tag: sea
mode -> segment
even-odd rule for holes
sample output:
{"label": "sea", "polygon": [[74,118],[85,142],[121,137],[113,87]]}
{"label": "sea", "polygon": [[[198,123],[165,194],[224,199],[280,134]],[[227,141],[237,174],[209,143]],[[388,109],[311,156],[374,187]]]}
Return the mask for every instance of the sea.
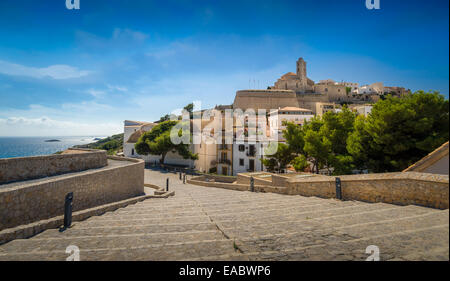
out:
{"label": "sea", "polygon": [[[62,151],[75,145],[87,144],[94,142],[98,139],[104,138],[104,136],[91,136],[57,137],[51,136],[53,137],[0,137],[0,158],[24,157],[29,156],[49,155],[59,151]],[[59,140],[54,142],[45,142],[48,140]]]}

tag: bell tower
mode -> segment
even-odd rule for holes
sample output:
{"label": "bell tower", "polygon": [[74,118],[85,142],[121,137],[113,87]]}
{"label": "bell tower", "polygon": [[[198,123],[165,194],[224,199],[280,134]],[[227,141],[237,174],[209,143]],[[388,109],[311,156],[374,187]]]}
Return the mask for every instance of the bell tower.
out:
{"label": "bell tower", "polygon": [[307,83],[306,66],[306,62],[302,59],[304,58],[300,57],[297,62],[297,76],[300,81],[300,86],[304,89],[306,89]]}

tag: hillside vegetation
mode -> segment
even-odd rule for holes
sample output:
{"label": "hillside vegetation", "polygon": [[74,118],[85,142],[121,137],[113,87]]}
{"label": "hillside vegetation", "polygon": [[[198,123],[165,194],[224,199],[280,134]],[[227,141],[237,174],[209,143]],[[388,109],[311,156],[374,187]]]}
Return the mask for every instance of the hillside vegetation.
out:
{"label": "hillside vegetation", "polygon": [[73,147],[80,148],[99,149],[106,150],[108,154],[109,155],[113,155],[117,153],[118,152],[123,151],[123,138],[124,134],[122,133],[118,134],[105,138],[93,143],[82,145],[76,145]]}

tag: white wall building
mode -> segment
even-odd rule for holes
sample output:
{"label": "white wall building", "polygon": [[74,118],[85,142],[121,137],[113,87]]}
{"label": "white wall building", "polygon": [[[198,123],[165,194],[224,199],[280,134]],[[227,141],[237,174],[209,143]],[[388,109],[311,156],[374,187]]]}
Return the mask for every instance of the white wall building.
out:
{"label": "white wall building", "polygon": [[379,82],[368,85],[365,85],[358,88],[358,94],[368,94],[372,93],[383,94],[384,92],[384,87],[382,82]]}
{"label": "white wall building", "polygon": [[352,108],[355,109],[357,113],[357,114],[366,116],[366,117],[371,113],[373,106],[371,105],[359,105],[361,106],[356,106]]}
{"label": "white wall building", "polygon": [[346,87],[350,87],[351,89],[350,93],[356,93],[358,92],[359,84],[360,83],[346,82],[340,82],[337,84],[342,85]]}
{"label": "white wall building", "polygon": [[[138,154],[135,150],[135,145],[141,135],[145,132],[150,131],[153,127],[157,125],[156,123],[136,121],[124,120],[124,135],[123,152],[125,157],[138,158],[142,159],[147,163],[159,163],[162,155],[142,155]],[[178,154],[173,152],[168,152],[165,158],[165,164],[174,165],[186,166],[190,167],[194,167],[194,160],[184,159]]]}
{"label": "white wall building", "polygon": [[282,131],[286,129],[284,122],[291,122],[299,125],[303,125],[307,121],[313,118],[315,114],[311,110],[295,107],[285,107],[270,112],[268,120],[269,125],[270,129],[270,136],[274,136],[278,133],[278,136],[282,136]]}
{"label": "white wall building", "polygon": [[249,142],[241,143],[235,142],[232,149],[233,153],[233,176],[237,175],[239,173],[246,172],[263,171],[263,166],[262,162],[264,151],[264,147],[263,142],[258,141],[253,143]]}

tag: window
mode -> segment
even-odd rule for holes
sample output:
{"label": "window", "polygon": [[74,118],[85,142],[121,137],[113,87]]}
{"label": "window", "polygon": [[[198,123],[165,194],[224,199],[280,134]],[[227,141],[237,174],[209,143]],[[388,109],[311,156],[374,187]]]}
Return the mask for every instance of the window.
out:
{"label": "window", "polygon": [[325,92],[328,92],[328,88],[325,88]]}
{"label": "window", "polygon": [[245,152],[245,145],[239,145],[239,151],[243,152],[244,150]]}
{"label": "window", "polygon": [[244,166],[244,159],[239,159],[239,164],[240,166]]}

